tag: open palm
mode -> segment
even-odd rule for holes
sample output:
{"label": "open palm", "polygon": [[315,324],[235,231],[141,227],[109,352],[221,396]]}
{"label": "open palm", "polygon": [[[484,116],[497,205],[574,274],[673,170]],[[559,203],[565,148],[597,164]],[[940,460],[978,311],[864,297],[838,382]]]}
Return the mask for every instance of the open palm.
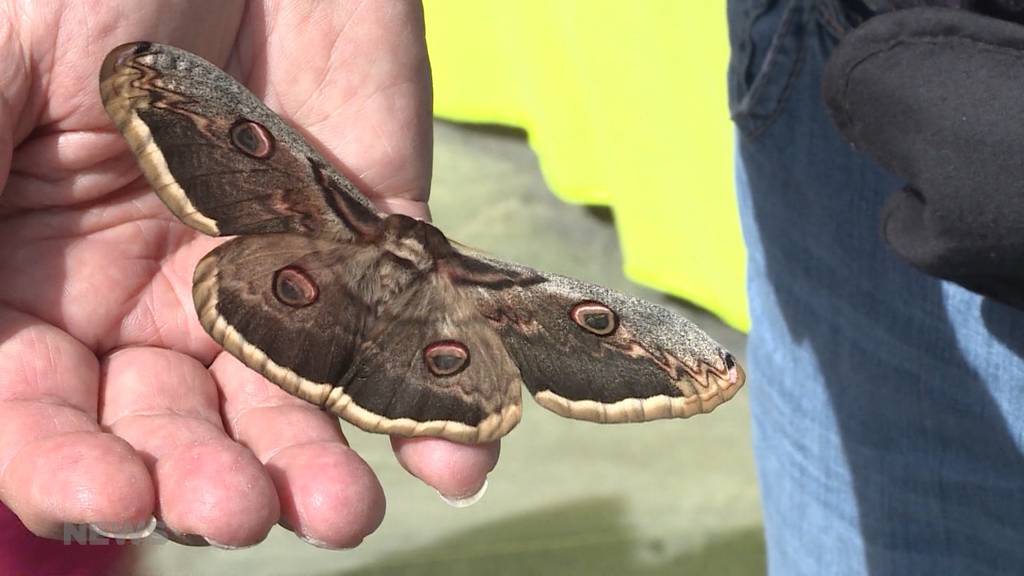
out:
{"label": "open palm", "polygon": [[[0,390],[0,497],[34,533],[59,537],[64,523],[89,523],[122,534],[143,528],[154,514],[179,541],[237,546],[258,542],[277,521],[311,542],[330,547],[354,546],[378,526],[385,510],[382,490],[371,470],[346,444],[336,419],[278,389],[222,352],[199,326],[190,297],[193,266],[218,240],[201,236],[176,221],[142,180],[127,147],[101,109],[97,85],[98,68],[108,50],[121,43],[145,39],[177,45],[206,57],[242,80],[273,108],[302,128],[383,209],[425,218],[430,174],[430,88],[419,2],[138,2],[127,0],[101,3],[7,3],[0,10],[0,172],[7,177],[0,200]],[[497,459],[497,445],[468,447],[437,440],[392,441],[402,465],[444,494],[463,497],[477,490]]]}

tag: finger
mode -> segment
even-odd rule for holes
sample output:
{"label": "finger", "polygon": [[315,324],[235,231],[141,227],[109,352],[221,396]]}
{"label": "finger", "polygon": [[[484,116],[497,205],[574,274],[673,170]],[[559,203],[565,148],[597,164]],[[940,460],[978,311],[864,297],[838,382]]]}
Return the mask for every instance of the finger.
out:
{"label": "finger", "polygon": [[[273,108],[306,128],[320,149],[344,168],[344,172],[375,202],[388,198],[404,198],[423,202],[427,199],[431,174],[432,128],[430,76],[420,1],[378,2],[288,3],[288,9],[247,11],[240,32],[240,53],[256,60],[248,77],[255,88],[267,87],[259,96]],[[308,54],[320,54],[319,58],[309,59]]]}
{"label": "finger", "polygon": [[281,523],[306,541],[325,548],[350,548],[357,545],[381,524],[385,509],[383,490],[371,469],[345,442],[337,418],[325,413],[313,405],[290,395],[246,367],[228,354],[222,354],[210,368],[219,383],[224,397],[223,410],[225,422],[232,436],[251,449],[264,464],[274,481],[281,503]]}
{"label": "finger", "polygon": [[500,450],[500,441],[478,445],[460,444],[436,438],[410,438],[392,437],[392,446],[399,461],[406,470],[439,492],[441,496],[455,506],[467,505],[482,495],[489,472],[496,466]]}
{"label": "finger", "polygon": [[109,532],[126,534],[148,525],[154,506],[154,490],[143,460],[122,439],[101,432],[96,420],[96,403],[98,384],[98,363],[93,353],[66,333],[29,316],[7,309],[0,309],[0,437],[0,497],[34,534],[59,538],[66,524],[98,524]]}
{"label": "finger", "polygon": [[254,544],[262,540],[277,521],[279,513],[278,498],[271,479],[253,453],[229,439],[221,423],[218,390],[208,371],[193,358],[164,349],[139,347],[123,349],[109,356],[102,366],[103,401],[100,421],[113,432],[128,441],[144,458],[157,486],[158,516],[171,532],[184,536],[197,535],[218,546],[239,547]]}

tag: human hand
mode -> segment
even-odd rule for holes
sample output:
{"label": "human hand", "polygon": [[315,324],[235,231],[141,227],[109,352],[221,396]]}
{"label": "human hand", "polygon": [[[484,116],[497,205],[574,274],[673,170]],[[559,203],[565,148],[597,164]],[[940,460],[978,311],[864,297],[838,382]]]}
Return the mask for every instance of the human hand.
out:
{"label": "human hand", "polygon": [[843,38],[831,57],[824,76],[824,96],[838,128],[849,141],[909,184],[891,196],[882,211],[882,234],[895,253],[928,274],[953,281],[969,289],[1024,309],[1024,197],[1021,193],[1024,169],[1018,154],[1024,135],[1017,120],[1024,112],[1019,87],[1024,78],[1024,10],[1019,2],[999,0],[986,4],[989,14],[939,8],[916,8],[875,16]]}
{"label": "human hand", "polygon": [[[0,497],[35,534],[59,538],[65,523],[89,523],[119,534],[145,526],[155,514],[177,540],[239,546],[257,543],[277,521],[307,540],[328,547],[353,547],[381,523],[385,501],[375,474],[346,444],[337,419],[279,390],[220,350],[198,325],[190,294],[194,264],[218,242],[181,226],[144,182],[126,145],[102,110],[96,79],[106,51],[124,42],[144,39],[182,46],[227,69],[283,116],[304,129],[382,209],[426,218],[431,161],[430,84],[418,1],[295,3],[279,1],[182,2],[26,3],[0,15],[0,176],[7,176],[0,204],[0,417]],[[442,493],[456,498],[477,492],[497,458],[499,445],[463,446],[438,439],[391,439],[401,465]]]}

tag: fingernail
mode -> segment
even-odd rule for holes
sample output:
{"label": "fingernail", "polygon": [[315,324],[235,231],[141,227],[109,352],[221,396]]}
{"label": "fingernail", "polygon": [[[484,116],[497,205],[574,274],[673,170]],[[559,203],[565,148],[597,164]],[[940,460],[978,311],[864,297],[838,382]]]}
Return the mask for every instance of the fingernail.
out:
{"label": "fingernail", "polygon": [[171,541],[180,544],[190,546],[206,546],[210,543],[200,535],[181,533],[171,529],[163,522],[159,521],[156,527],[156,532]]}
{"label": "fingernail", "polygon": [[155,517],[151,516],[145,524],[128,523],[112,524],[90,524],[91,529],[102,536],[113,539],[122,540],[133,540],[146,538],[152,534],[155,530],[157,525],[157,521]]}
{"label": "fingernail", "polygon": [[295,533],[303,541],[318,548],[329,549],[337,549],[337,547],[329,545],[328,543],[306,535]]}
{"label": "fingernail", "polygon": [[471,506],[479,501],[485,495],[488,485],[486,478],[484,482],[475,493],[466,496],[458,497],[450,497],[438,492],[438,494],[443,501],[454,508],[465,508]]}
{"label": "fingernail", "polygon": [[342,550],[355,548],[361,544],[363,540],[350,545],[338,546],[340,545],[333,545],[318,539],[304,534],[290,527],[287,522],[282,519],[279,520],[279,524],[286,529],[292,532],[302,541],[315,547],[330,550]]}
{"label": "fingernail", "polygon": [[208,544],[216,548],[224,550],[238,550],[248,548],[253,546],[256,544],[249,544],[237,546],[224,544],[208,538],[204,538]]}

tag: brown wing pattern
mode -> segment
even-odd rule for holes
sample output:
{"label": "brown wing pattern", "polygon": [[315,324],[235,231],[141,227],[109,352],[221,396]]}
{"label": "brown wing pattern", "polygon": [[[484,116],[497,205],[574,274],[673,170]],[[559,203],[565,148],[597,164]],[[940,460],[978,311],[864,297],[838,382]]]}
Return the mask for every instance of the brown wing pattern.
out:
{"label": "brown wing pattern", "polygon": [[[599,422],[634,422],[707,413],[736,394],[744,383],[744,373],[731,355],[686,318],[645,301],[562,276],[544,274],[545,282],[517,283],[505,289],[478,292],[478,305],[482,315],[487,317],[516,364],[524,382],[539,404],[563,416]],[[488,265],[509,271],[509,275],[523,277],[524,267],[487,258]]]}
{"label": "brown wing pattern", "polygon": [[464,442],[487,442],[505,434],[519,421],[521,379],[499,339],[469,299],[435,273],[424,274],[385,257],[378,246],[330,242],[292,234],[238,237],[215,249],[198,265],[193,295],[203,325],[226,349],[290,393],[322,406],[366,430],[399,434],[442,436]]}
{"label": "brown wing pattern", "polygon": [[352,370],[342,384],[347,396],[362,409],[391,423],[388,430],[410,435],[430,434],[464,442],[482,442],[497,439],[513,428],[520,420],[522,379],[500,339],[463,288],[455,286],[441,274],[430,272],[386,306],[359,347]]}
{"label": "brown wing pattern", "polygon": [[413,436],[428,435],[464,442],[485,442],[501,437],[519,422],[523,383],[541,405],[563,416],[601,422],[641,421],[708,412],[734,395],[743,384],[744,374],[732,356],[686,319],[644,301],[578,281],[495,260],[452,245],[436,227],[398,215],[384,216],[297,134],[247,90],[210,63],[181,50],[148,42],[116,47],[102,65],[101,90],[107,110],[129,142],[146,177],[168,207],[185,223],[209,235],[240,235],[212,251],[197,266],[192,294],[203,326],[225,349],[290,393],[326,408],[365,430]]}
{"label": "brown wing pattern", "polygon": [[374,303],[367,300],[359,290],[359,283],[366,270],[365,262],[375,258],[371,248],[325,241],[292,234],[238,237],[220,246],[205,257],[197,266],[193,290],[193,297],[202,325],[227,350],[289,392],[322,406],[330,392],[343,377],[351,364],[357,345],[373,315]]}
{"label": "brown wing pattern", "polygon": [[140,42],[117,48],[108,55],[102,67],[100,83],[104,106],[129,142],[147,179],[167,206],[185,223],[209,235],[257,234],[291,232],[352,238],[370,233],[381,219],[373,205],[293,130],[249,92],[213,64],[173,47]]}

